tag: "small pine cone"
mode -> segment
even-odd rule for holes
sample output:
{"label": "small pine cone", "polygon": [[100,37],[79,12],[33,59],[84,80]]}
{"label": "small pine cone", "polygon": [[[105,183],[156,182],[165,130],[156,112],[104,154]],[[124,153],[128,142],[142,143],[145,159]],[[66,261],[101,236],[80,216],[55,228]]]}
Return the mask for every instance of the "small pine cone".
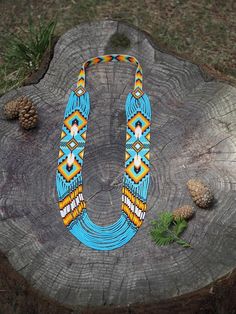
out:
{"label": "small pine cone", "polygon": [[18,98],[17,97],[18,105],[18,109],[20,113],[20,110],[24,108],[27,104],[30,105],[32,105],[32,101],[26,96],[22,96]]}
{"label": "small pine cone", "polygon": [[11,120],[9,119],[14,119],[18,118],[19,112],[18,108],[18,104],[17,100],[12,100],[14,101],[11,101],[5,104],[3,110],[4,115],[6,119]]}
{"label": "small pine cone", "polygon": [[199,180],[195,179],[191,179],[187,182],[187,186],[192,197],[197,206],[201,208],[208,208],[211,204],[213,200],[213,195],[209,187]]}
{"label": "small pine cone", "polygon": [[38,117],[36,108],[35,107],[32,102],[29,99],[25,99],[20,106],[19,115],[19,120],[20,124],[23,128],[28,129],[34,128],[37,124],[37,117]]}
{"label": "small pine cone", "polygon": [[181,219],[186,219],[186,220],[191,218],[192,217],[194,213],[193,208],[189,205],[184,205],[184,206],[177,208],[173,211],[173,214],[174,220]]}

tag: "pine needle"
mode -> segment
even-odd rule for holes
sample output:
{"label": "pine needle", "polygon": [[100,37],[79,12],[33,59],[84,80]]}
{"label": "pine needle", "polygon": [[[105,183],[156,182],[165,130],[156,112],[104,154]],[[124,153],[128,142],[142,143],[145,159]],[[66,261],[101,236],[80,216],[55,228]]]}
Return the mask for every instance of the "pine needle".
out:
{"label": "pine needle", "polygon": [[184,240],[179,237],[187,227],[188,225],[187,221],[183,219],[179,219],[175,221],[171,212],[164,211],[166,212],[160,212],[158,219],[151,222],[153,226],[150,232],[152,239],[157,245],[162,246],[170,244],[174,242],[179,243],[177,244],[181,245],[186,248],[192,246]]}
{"label": "pine needle", "polygon": [[175,221],[173,221],[173,225],[174,224],[172,231],[178,236],[186,229],[188,224],[187,225],[187,221],[183,219],[179,219]]}

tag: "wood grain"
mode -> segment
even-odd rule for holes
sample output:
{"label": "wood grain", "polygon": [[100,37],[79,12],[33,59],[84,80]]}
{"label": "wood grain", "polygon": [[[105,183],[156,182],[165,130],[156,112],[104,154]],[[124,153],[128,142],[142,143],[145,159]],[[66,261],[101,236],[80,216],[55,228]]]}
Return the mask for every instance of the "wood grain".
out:
{"label": "wood grain", "polygon": [[[17,122],[5,121],[1,112],[0,189],[0,249],[6,254],[14,268],[19,272],[35,287],[48,296],[56,299],[65,304],[77,306],[122,305],[153,302],[192,292],[212,282],[234,269],[236,262],[235,240],[236,220],[235,202],[236,190],[236,88],[204,76],[197,66],[159,50],[146,34],[123,23],[112,21],[104,21],[90,24],[82,24],[63,35],[56,44],[53,58],[47,72],[39,83],[14,90],[0,98],[1,108],[6,101],[25,94],[36,104],[40,119],[38,128],[31,131],[23,131]],[[121,51],[137,57],[144,69],[144,89],[150,97],[153,115],[151,129],[151,179],[148,201],[148,211],[143,225],[135,237],[125,246],[115,251],[105,252],[94,251],[84,246],[65,229],[58,211],[55,178],[60,135],[64,111],[70,89],[75,82],[82,62],[86,59],[106,52],[110,36],[118,31],[125,33],[131,41],[131,48]],[[87,72],[87,86],[91,99],[91,109],[83,168],[84,192],[91,218],[99,225],[114,223],[120,215],[122,179],[124,164],[125,140],[125,116],[124,105],[127,94],[133,86],[135,67],[125,64],[111,63],[90,67]],[[160,248],[152,242],[149,234],[152,219],[162,210],[171,210],[183,204],[192,203],[186,187],[186,181],[196,175],[212,186],[216,201],[212,210],[197,209],[196,216],[190,223],[184,237],[192,242],[193,249],[184,249],[177,245]]]}

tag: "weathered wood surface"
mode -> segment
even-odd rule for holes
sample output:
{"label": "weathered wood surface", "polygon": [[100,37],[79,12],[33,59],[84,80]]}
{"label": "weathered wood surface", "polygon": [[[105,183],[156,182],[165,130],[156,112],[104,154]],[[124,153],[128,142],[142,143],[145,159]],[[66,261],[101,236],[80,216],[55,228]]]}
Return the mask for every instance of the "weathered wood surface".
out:
{"label": "weathered wood surface", "polygon": [[[32,131],[23,131],[16,121],[10,122],[1,118],[0,200],[1,204],[0,249],[5,252],[13,266],[34,286],[47,295],[67,304],[79,306],[116,305],[151,302],[172,297],[196,290],[210,283],[234,269],[236,264],[235,236],[236,222],[235,198],[236,194],[236,89],[223,83],[205,77],[197,66],[162,52],[152,44],[147,35],[124,24],[112,21],[106,21],[90,24],[83,24],[62,36],[56,45],[54,55],[47,73],[39,83],[12,91],[0,98],[1,106],[8,100],[21,95],[28,95],[37,106],[40,118],[39,127]],[[130,49],[117,51],[132,54],[138,58],[144,70],[144,89],[150,97],[153,115],[151,131],[151,180],[148,201],[148,211],[143,225],[135,237],[126,245],[118,250],[107,252],[94,251],[84,246],[65,229],[58,211],[55,184],[55,175],[63,114],[71,86],[75,83],[81,63],[87,58],[106,53],[109,37],[117,31],[123,32],[132,40]],[[120,214],[122,177],[124,164],[125,138],[125,117],[124,104],[127,93],[133,86],[135,69],[131,64],[99,64],[87,70],[87,85],[91,98],[91,110],[84,162],[84,193],[92,219],[99,224],[115,223]],[[196,216],[190,223],[184,237],[192,242],[193,249],[184,249],[177,245],[159,248],[151,240],[149,234],[152,219],[162,210],[171,210],[180,205],[192,202],[185,186],[187,179],[197,176],[202,178],[212,186],[217,201],[211,211],[197,209]]]}

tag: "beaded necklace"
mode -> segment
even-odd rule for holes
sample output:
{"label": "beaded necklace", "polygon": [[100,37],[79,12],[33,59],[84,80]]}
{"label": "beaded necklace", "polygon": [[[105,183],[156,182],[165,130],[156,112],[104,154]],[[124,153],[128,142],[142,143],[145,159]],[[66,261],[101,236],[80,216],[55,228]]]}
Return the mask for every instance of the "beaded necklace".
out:
{"label": "beaded necklace", "polygon": [[[149,168],[149,162],[151,107],[149,99],[142,89],[142,69],[138,61],[135,57],[128,55],[112,54],[92,58],[83,63],[79,73],[77,87],[71,91],[64,115],[64,120],[62,128],[58,161],[58,165],[56,175],[56,184],[59,202],[58,201],[61,216],[64,224],[71,233],[85,245],[96,250],[114,250],[126,244],[136,233],[143,223],[147,207],[146,202],[150,177]],[[114,223],[109,225],[103,226],[96,225],[89,217],[89,213],[83,195],[83,182],[82,175],[83,159],[85,147],[87,127],[90,109],[90,103],[89,94],[85,87],[85,70],[90,66],[103,62],[115,62],[130,62],[137,66],[136,70],[134,88],[127,96],[125,105],[126,117],[126,137],[125,166],[123,178],[121,213],[120,218]]]}

